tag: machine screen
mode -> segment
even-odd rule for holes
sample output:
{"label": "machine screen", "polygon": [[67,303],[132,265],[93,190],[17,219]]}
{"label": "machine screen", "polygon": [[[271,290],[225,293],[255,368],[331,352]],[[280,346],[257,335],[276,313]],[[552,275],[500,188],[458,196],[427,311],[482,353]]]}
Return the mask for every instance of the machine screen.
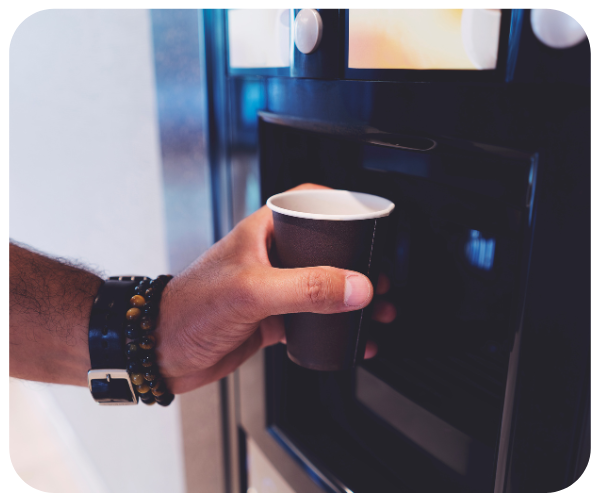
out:
{"label": "machine screen", "polygon": [[425,9],[369,10],[349,9],[348,68],[362,69],[467,70],[490,70],[496,68],[501,20],[501,13],[499,9]]}

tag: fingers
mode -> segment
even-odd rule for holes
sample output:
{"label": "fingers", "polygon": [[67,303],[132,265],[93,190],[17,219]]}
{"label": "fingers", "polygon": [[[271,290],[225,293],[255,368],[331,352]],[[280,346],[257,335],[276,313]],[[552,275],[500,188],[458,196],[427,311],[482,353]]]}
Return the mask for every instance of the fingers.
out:
{"label": "fingers", "polygon": [[395,307],[391,303],[380,300],[376,300],[373,305],[373,309],[372,318],[376,321],[382,323],[390,323],[395,320],[397,312]]}
{"label": "fingers", "polygon": [[[254,261],[258,261],[264,264],[269,262],[268,250],[269,250],[273,232],[273,220],[272,211],[265,205],[239,222],[235,229],[236,236],[238,240],[244,242],[245,248],[249,253]],[[325,186],[309,183],[305,183],[287,191],[313,189],[332,189]]]}
{"label": "fingers", "polygon": [[364,355],[364,359],[368,359],[372,358],[377,354],[378,348],[377,344],[373,341],[367,339],[366,346]]}
{"label": "fingers", "polygon": [[[395,320],[397,313],[396,309],[393,304],[382,300],[378,300],[374,302],[372,316],[373,320],[382,323],[390,323]],[[382,273],[379,277],[376,289],[376,294],[380,295],[388,292],[391,285],[389,278]],[[371,340],[367,340],[364,359],[369,359],[376,356],[378,349],[377,344]]]}
{"label": "fingers", "polygon": [[[272,227],[272,211],[265,205],[245,219],[246,225],[254,229],[258,229],[269,232]],[[286,191],[293,191],[311,189],[331,189],[331,188],[317,184],[305,183]]]}
{"label": "fingers", "polygon": [[294,191],[312,189],[331,189],[329,187],[312,183],[304,183],[302,184],[285,191]]}
{"label": "fingers", "polygon": [[255,240],[260,241],[266,235],[272,232],[273,226],[273,222],[272,211],[265,205],[247,217],[238,224],[239,228],[244,231]]}
{"label": "fingers", "polygon": [[[364,358],[364,359],[368,359],[373,358],[377,354],[378,348],[377,344],[373,341],[371,340],[367,340],[365,349]],[[281,338],[279,342],[283,344],[287,344],[286,341],[285,337]]]}
{"label": "fingers", "polygon": [[264,268],[259,272],[264,276],[252,284],[250,292],[256,303],[249,313],[260,318],[288,313],[308,312],[325,314],[345,312],[364,308],[371,300],[373,296],[373,286],[367,277],[357,272],[324,266],[318,267],[290,269]]}
{"label": "fingers", "polygon": [[[271,234],[273,225],[272,215],[272,211],[265,205],[243,220],[245,228],[256,235],[257,233],[261,236]],[[288,190],[289,191],[303,190],[310,189],[332,189],[325,186],[309,183],[305,183]]]}
{"label": "fingers", "polygon": [[376,289],[376,294],[384,294],[388,292],[390,288],[391,284],[390,283],[390,279],[386,276],[388,275],[380,274],[379,277]]}
{"label": "fingers", "polygon": [[262,343],[261,347],[269,346],[281,342],[285,342],[285,334],[284,321],[282,316],[274,315],[261,320],[259,328],[262,336]]}
{"label": "fingers", "polygon": [[[264,330],[261,328],[253,334],[241,345],[221,359],[218,363],[213,366],[182,377],[172,378],[166,378],[168,388],[175,394],[185,393],[199,387],[221,379],[232,372],[260,349],[268,345],[265,339]],[[374,357],[377,353],[378,347],[373,341],[368,340],[366,344],[364,359],[369,359]],[[274,324],[279,323],[276,319]]]}

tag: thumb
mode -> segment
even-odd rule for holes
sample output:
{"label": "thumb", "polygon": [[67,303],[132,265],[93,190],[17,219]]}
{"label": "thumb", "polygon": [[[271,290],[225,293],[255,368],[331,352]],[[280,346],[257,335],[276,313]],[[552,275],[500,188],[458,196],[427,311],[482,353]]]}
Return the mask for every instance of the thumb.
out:
{"label": "thumb", "polygon": [[261,282],[261,297],[266,315],[274,315],[288,313],[309,312],[325,314],[345,312],[364,308],[371,300],[373,296],[373,287],[371,281],[364,275],[357,272],[324,266],[307,268],[285,269],[271,268],[267,279]]}

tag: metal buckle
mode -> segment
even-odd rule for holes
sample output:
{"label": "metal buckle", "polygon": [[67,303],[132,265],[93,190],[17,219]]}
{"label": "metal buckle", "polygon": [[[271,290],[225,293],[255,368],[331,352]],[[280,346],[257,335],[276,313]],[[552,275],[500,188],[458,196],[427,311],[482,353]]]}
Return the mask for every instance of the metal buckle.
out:
{"label": "metal buckle", "polygon": [[91,393],[92,391],[92,380],[107,380],[109,383],[111,379],[124,379],[127,381],[130,391],[131,391],[132,401],[125,402],[121,400],[117,401],[97,402],[101,405],[126,405],[137,404],[137,397],[129,375],[126,369],[116,369],[93,369],[88,371],[88,386]]}

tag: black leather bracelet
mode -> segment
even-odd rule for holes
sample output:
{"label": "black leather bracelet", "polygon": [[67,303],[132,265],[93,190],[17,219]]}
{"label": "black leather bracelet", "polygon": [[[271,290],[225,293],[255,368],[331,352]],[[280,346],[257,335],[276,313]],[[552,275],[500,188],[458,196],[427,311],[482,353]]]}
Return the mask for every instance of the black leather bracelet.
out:
{"label": "black leather bracelet", "polygon": [[138,282],[147,277],[111,277],[102,284],[93,303],[89,326],[89,348],[91,364],[91,369],[88,373],[88,386],[94,399],[101,404],[117,405],[130,404],[137,404],[138,399],[126,368],[127,360],[125,353],[125,315],[129,307],[129,300],[134,293],[135,286]]}

